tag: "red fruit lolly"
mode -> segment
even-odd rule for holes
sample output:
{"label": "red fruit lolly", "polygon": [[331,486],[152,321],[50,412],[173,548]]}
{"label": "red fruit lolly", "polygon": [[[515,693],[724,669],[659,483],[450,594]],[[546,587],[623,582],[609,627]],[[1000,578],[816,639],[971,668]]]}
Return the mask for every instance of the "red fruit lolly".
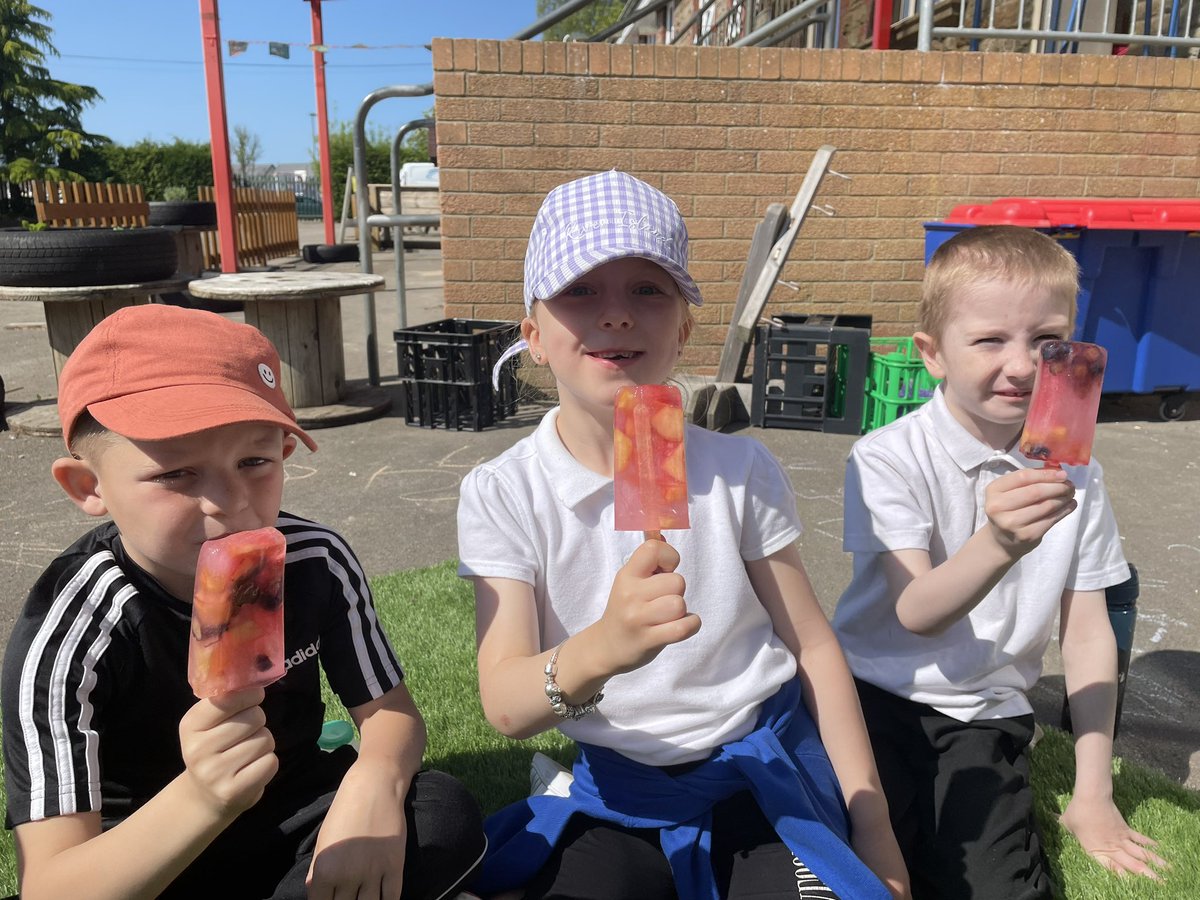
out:
{"label": "red fruit lolly", "polygon": [[263,528],[205,542],[201,549],[196,571],[188,663],[188,680],[196,696],[206,698],[250,687],[270,684],[284,675],[283,584],[286,538],[274,528]]}
{"label": "red fruit lolly", "polygon": [[645,531],[648,538],[664,530],[690,528],[687,500],[687,483],[682,398],[677,388],[667,385],[642,385],[619,388],[614,407],[614,524],[616,530]]}
{"label": "red fruit lolly", "polygon": [[1086,465],[1090,460],[1107,356],[1104,348],[1092,343],[1064,341],[1046,341],[1040,348],[1035,384],[1019,447],[1020,451],[1029,458],[1043,460],[1049,465]]}

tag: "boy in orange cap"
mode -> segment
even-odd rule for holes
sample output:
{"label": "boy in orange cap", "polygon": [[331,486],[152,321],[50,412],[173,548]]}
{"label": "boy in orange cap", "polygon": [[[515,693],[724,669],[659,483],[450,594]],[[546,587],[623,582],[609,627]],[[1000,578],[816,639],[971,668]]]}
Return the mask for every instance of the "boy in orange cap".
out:
{"label": "boy in orange cap", "polygon": [[[125,308],[104,320],[82,341],[61,372],[59,410],[69,456],[52,464],[53,477],[87,515],[111,517],[61,554],[36,583],[7,646],[2,691],[9,827],[15,827],[23,897],[286,897],[440,897],[453,894],[483,852],[478,807],[460,784],[442,773],[420,771],[426,730],[373,608],[370,590],[355,555],[335,532],[280,511],[285,462],[300,441],[315,450],[279,389],[277,351],[258,330],[213,314],[156,304]],[[204,541],[272,525],[288,540],[284,581],[286,674],[273,684],[196,701],[186,678],[191,593],[199,550]],[[362,746],[324,754],[317,745],[323,718],[319,665],[358,726]]]}

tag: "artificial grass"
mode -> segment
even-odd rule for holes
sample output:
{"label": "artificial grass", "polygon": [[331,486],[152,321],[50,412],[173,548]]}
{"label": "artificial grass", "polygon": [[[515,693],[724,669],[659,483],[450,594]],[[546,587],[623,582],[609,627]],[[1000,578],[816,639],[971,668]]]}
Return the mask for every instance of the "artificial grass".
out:
{"label": "artificial grass", "polygon": [[[372,580],[378,614],[406,670],[407,683],[429,727],[426,765],[454,774],[474,793],[486,814],[528,794],[529,764],[536,749],[568,765],[574,753],[571,742],[554,731],[520,743],[500,736],[485,720],[479,703],[475,657],[473,598],[470,585],[457,577],[453,561],[429,568],[410,570]],[[1115,759],[1114,793],[1116,802],[1132,827],[1159,840],[1159,853],[1172,863],[1162,882],[1108,873],[1090,859],[1057,820],[1068,801],[1073,782],[1074,758],[1071,736],[1049,728],[1033,751],[1032,768],[1036,807],[1052,875],[1066,900],[1192,900],[1200,894],[1200,793],[1184,789],[1161,774]],[[0,895],[16,893],[16,872],[10,832],[0,832]],[[344,708],[326,689],[327,719],[348,718]]]}

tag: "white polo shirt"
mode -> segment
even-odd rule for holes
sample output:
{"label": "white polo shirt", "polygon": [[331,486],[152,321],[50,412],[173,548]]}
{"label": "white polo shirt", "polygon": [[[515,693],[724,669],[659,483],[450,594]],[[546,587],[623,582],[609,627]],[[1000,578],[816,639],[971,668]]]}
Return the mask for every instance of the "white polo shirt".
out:
{"label": "white polo shirt", "polygon": [[[660,766],[698,760],[723,743],[741,738],[752,729],[758,706],[796,673],[795,658],[776,635],[769,616],[752,589],[743,563],[770,555],[794,542],[801,533],[791,482],[775,458],[756,440],[687,427],[686,438],[691,529],[668,531],[664,536],[680,552],[687,607],[701,617],[703,627],[690,639],[667,647],[645,667],[610,679],[598,712],[576,721],[562,720],[561,730],[573,739],[613,748],[638,761]],[[613,525],[613,480],[586,469],[569,454],[556,432],[557,407],[545,415],[537,431],[500,456],[473,469],[462,485],[458,515],[460,575],[511,578],[534,586],[542,649],[548,649],[597,621],[605,609],[615,574],[643,541],[642,532],[616,532]]]}
{"label": "white polo shirt", "polygon": [[960,721],[1023,715],[1032,711],[1024,693],[1038,680],[1064,590],[1100,590],[1130,577],[1098,461],[1065,469],[1076,489],[1077,510],[1051,528],[1037,548],[1022,557],[970,613],[939,635],[919,636],[901,626],[878,557],[883,551],[926,549],[935,568],[954,554],[986,523],[985,490],[994,479],[1022,467],[1041,467],[1016,451],[997,451],[976,439],[952,416],[940,388],[928,404],[859,440],[851,451],[845,482],[844,550],[854,553],[853,580],[840,599],[833,623],[855,676],[891,692],[934,708]]}

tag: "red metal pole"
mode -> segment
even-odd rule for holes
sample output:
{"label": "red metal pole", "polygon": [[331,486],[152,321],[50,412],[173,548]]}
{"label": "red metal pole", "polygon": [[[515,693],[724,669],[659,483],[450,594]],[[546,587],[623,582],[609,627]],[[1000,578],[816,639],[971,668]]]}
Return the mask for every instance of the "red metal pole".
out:
{"label": "red metal pole", "polygon": [[893,0],[875,0],[874,7],[874,16],[872,34],[872,49],[881,50],[890,49],[891,31],[893,12]]}
{"label": "red metal pole", "polygon": [[[313,51],[317,111],[322,207],[325,238],[325,243],[330,244],[334,243],[334,221],[332,180],[328,117],[327,113],[324,52],[318,49]],[[320,8],[321,0],[307,0],[311,7],[313,44],[319,47],[323,44],[323,27]]]}
{"label": "red metal pole", "polygon": [[232,170],[229,153],[228,130],[224,95],[218,5],[218,0],[200,0],[200,7],[205,74],[210,131],[211,153],[217,214],[219,248],[222,272],[236,272],[238,266],[236,213],[232,187]]}

